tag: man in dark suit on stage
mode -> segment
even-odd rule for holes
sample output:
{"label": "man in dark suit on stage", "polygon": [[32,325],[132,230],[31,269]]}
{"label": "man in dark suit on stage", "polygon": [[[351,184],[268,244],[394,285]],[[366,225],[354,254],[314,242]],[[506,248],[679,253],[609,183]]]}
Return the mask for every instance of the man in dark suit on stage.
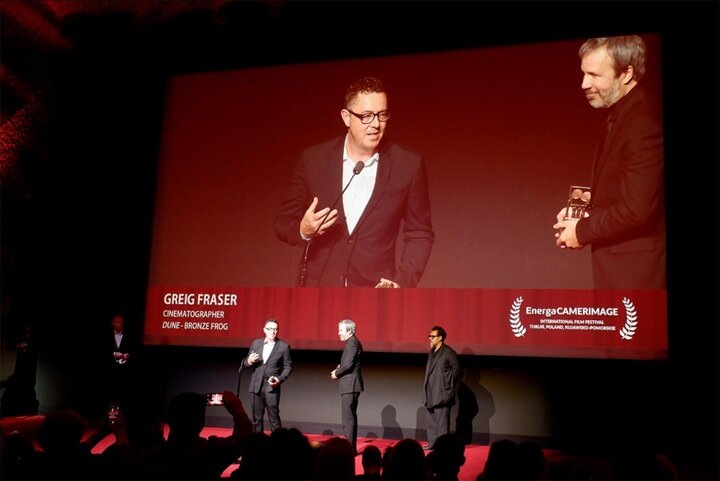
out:
{"label": "man in dark suit on stage", "polygon": [[[104,355],[105,356],[110,372],[106,382],[108,383],[106,403],[126,405],[129,400],[129,392],[134,361],[131,351],[131,346],[132,342],[125,332],[124,316],[118,312],[112,315],[111,322],[113,330],[112,345],[109,341]],[[110,352],[112,352],[112,357],[109,356]]]}
{"label": "man in dark suit on stage", "polygon": [[[363,77],[348,87],[340,114],[347,130],[346,135],[309,148],[302,154],[293,174],[288,192],[275,219],[276,236],[285,242],[305,248],[298,281],[299,286],[358,287],[415,287],[420,282],[429,258],[434,238],[432,227],[426,168],[422,156],[398,145],[382,142],[390,116],[387,96],[383,83],[374,77]],[[400,261],[396,260],[396,241],[401,224],[403,228],[403,247]]]}
{"label": "man in dark suit on stage", "polygon": [[591,206],[585,218],[567,220],[565,209],[559,211],[556,225],[556,244],[562,248],[580,248],[588,244],[592,245],[592,265],[595,288],[633,288],[662,289],[666,287],[663,155],[663,135],[660,105],[639,83],[645,73],[646,46],[638,35],[590,39],[582,45],[579,52],[583,74],[582,87],[591,106],[610,109],[605,127],[596,151],[592,174]]}
{"label": "man in dark suit on stage", "polygon": [[431,348],[428,356],[424,381],[424,398],[423,403],[427,411],[427,431],[428,443],[424,450],[434,449],[434,444],[437,438],[450,432],[450,413],[455,401],[457,387],[461,380],[461,369],[456,352],[450,347],[445,344],[446,332],[441,326],[433,326],[428,337]]}
{"label": "man in dark suit on stage", "polygon": [[332,380],[339,380],[339,389],[341,397],[342,420],[344,435],[351,443],[357,453],[357,411],[359,395],[364,389],[360,358],[363,351],[361,341],[355,336],[356,326],[354,321],[347,319],[339,322],[338,327],[339,339],[345,343],[340,363],[330,374]]}
{"label": "man in dark suit on stage", "polygon": [[252,394],[252,421],[255,432],[264,432],[263,417],[266,410],[272,432],[282,427],[279,411],[281,384],[290,376],[292,369],[291,349],[289,345],[277,338],[279,325],[276,319],[270,319],[265,322],[264,329],[265,337],[254,340],[250,346],[249,353],[242,365],[253,369],[249,390]]}

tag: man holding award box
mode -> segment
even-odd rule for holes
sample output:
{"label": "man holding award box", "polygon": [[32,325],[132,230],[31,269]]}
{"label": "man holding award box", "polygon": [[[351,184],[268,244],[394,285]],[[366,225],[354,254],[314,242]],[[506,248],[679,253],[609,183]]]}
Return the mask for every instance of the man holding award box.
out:
{"label": "man holding award box", "polygon": [[[591,244],[594,288],[631,288],[662,289],[666,287],[663,158],[663,135],[660,105],[639,83],[645,72],[646,46],[638,35],[590,39],[581,46],[579,53],[583,78],[581,86],[591,106],[609,109],[609,114],[595,153],[591,187],[572,186],[568,205],[557,214],[556,243],[559,247],[576,249]],[[580,190],[577,202],[573,201],[576,188]],[[583,194],[588,201],[585,206]]]}

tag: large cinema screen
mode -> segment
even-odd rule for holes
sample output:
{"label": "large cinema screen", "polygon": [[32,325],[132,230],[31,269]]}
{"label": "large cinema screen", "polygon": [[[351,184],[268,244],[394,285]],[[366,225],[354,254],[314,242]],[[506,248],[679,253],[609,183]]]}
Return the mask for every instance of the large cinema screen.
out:
{"label": "large cinema screen", "polygon": [[[353,318],[367,351],[425,353],[429,327],[438,323],[454,334],[451,345],[462,354],[521,356],[635,359],[667,358],[667,291],[638,285],[628,289],[599,289],[593,285],[590,247],[575,250],[558,248],[554,235],[555,216],[568,201],[571,186],[590,186],[594,152],[608,110],[591,108],[583,93],[578,49],[585,39],[246,68],[172,75],[168,81],[158,175],[147,297],[144,342],[149,345],[232,347],[248,345],[268,317],[280,320],[283,338],[296,349],[337,350],[337,321]],[[296,286],[303,249],[283,242],[275,235],[274,222],[301,152],[307,147],[347,133],[340,114],[347,85],[365,74],[381,78],[387,87],[390,112],[385,138],[421,154],[426,165],[434,241],[427,266],[417,287],[389,289]],[[649,64],[643,83],[657,94],[661,92],[660,35],[642,35],[648,47]]]}

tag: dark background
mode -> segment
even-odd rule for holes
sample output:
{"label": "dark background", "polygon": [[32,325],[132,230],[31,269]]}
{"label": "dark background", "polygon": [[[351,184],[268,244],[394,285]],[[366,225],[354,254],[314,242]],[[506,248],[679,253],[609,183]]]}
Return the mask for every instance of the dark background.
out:
{"label": "dark background", "polygon": [[[2,146],[2,331],[3,367],[12,358],[15,342],[26,324],[33,327],[35,350],[39,357],[37,390],[41,411],[68,405],[91,413],[97,380],[98,340],[110,330],[110,314],[118,308],[127,314],[128,335],[141,338],[165,82],[170,73],[235,68],[658,31],[662,34],[665,124],[670,359],[666,362],[616,362],[463,356],[463,365],[478,381],[474,393],[492,392],[497,412],[475,434],[537,438],[545,445],[598,451],[616,443],[636,443],[660,448],[682,463],[688,478],[718,478],[718,87],[718,2],[123,2],[22,2],[2,1]],[[140,349],[138,361],[147,367],[137,379],[137,390],[147,392],[149,406],[161,411],[166,398],[181,389],[216,391],[219,383],[233,389],[240,350],[166,349]],[[310,431],[327,421],[312,408],[297,418],[291,405],[339,405],[332,389],[320,403],[308,403],[314,371],[336,362],[336,353],[297,352],[295,361],[302,366],[283,397],[288,420]],[[375,385],[396,385],[401,378],[421,376],[424,356],[368,355],[368,373],[378,372]],[[362,408],[379,410],[384,401],[368,391],[361,400],[361,430],[374,428]],[[538,397],[519,398],[530,379],[543,395],[545,410],[536,413]],[[396,412],[415,411],[417,392],[397,400]],[[537,430],[529,419],[541,416],[547,421]],[[401,417],[402,429],[422,427]]]}

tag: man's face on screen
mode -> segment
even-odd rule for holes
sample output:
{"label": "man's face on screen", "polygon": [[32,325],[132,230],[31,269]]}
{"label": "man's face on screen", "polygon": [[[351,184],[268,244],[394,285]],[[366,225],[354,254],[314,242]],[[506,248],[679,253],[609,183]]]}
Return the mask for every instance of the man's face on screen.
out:
{"label": "man's face on screen", "polygon": [[[349,112],[350,111],[360,115],[388,111],[388,105],[386,93],[360,93],[342,112],[343,121],[348,128],[351,155],[364,155],[371,156],[377,151],[389,120],[381,122],[376,115],[369,124],[362,124],[362,120]],[[353,159],[356,160],[366,160],[364,159]]]}
{"label": "man's face on screen", "polygon": [[616,77],[613,61],[605,48],[599,48],[588,53],[582,58],[581,65],[581,69],[583,73],[583,80],[581,86],[585,93],[587,99],[591,106],[595,108],[608,108],[614,104],[625,95],[626,91],[624,83],[628,74],[622,72],[619,77]]}

